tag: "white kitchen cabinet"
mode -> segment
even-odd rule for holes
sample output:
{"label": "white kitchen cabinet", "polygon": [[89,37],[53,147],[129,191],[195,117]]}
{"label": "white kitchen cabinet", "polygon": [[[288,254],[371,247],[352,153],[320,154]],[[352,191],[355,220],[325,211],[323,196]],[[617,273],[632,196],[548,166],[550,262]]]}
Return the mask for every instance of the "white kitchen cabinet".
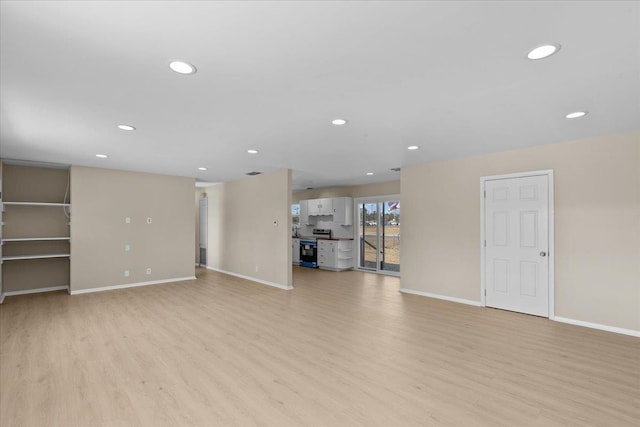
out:
{"label": "white kitchen cabinet", "polygon": [[300,239],[298,238],[292,238],[292,263],[295,265],[299,265],[300,261]]}
{"label": "white kitchen cabinet", "polygon": [[309,221],[308,200],[300,200],[299,203],[300,209],[299,220],[299,224],[304,225],[308,225]]}
{"label": "white kitchen cabinet", "polygon": [[333,214],[333,199],[329,198],[322,198],[324,199],[319,199],[319,213],[329,215]]}
{"label": "white kitchen cabinet", "polygon": [[343,225],[347,226],[353,224],[353,199],[350,197],[340,197],[338,198],[334,198],[332,202],[333,210],[333,220],[334,224]]}
{"label": "white kitchen cabinet", "polygon": [[307,200],[308,210],[308,215],[333,215],[333,199],[329,198],[323,198],[321,199],[317,199]]}
{"label": "white kitchen cabinet", "polygon": [[337,271],[350,269],[354,267],[353,259],[353,240],[330,240],[318,239],[318,264],[319,268],[324,269]]}

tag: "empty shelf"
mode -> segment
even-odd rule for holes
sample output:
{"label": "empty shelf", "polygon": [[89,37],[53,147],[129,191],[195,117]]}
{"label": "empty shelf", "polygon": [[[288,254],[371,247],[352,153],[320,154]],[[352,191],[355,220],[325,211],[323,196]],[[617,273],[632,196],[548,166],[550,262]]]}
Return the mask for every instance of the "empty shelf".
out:
{"label": "empty shelf", "polygon": [[3,202],[4,205],[11,205],[32,206],[51,206],[68,207],[72,205],[69,203],[56,203],[36,202]]}
{"label": "empty shelf", "polygon": [[4,242],[16,242],[37,241],[61,241],[70,240],[70,237],[36,237],[34,238],[5,238],[1,240]]}
{"label": "empty shelf", "polygon": [[61,254],[41,254],[23,255],[19,255],[3,256],[1,261],[19,260],[36,259],[55,258],[59,258],[70,257],[70,253],[65,253]]}

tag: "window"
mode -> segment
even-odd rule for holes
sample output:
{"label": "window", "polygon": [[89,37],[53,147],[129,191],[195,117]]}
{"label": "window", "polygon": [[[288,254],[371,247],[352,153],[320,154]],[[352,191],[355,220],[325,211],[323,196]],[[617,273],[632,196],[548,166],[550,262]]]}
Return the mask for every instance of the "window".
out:
{"label": "window", "polygon": [[293,237],[294,236],[298,236],[299,234],[300,222],[300,205],[297,203],[291,205],[292,227],[291,232]]}

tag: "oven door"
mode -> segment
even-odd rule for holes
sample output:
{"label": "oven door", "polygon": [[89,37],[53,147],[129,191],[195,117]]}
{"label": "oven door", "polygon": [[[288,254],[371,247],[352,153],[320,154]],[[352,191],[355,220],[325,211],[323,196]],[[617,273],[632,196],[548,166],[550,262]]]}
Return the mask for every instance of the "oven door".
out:
{"label": "oven door", "polygon": [[317,242],[313,241],[300,240],[300,265],[306,267],[317,268]]}

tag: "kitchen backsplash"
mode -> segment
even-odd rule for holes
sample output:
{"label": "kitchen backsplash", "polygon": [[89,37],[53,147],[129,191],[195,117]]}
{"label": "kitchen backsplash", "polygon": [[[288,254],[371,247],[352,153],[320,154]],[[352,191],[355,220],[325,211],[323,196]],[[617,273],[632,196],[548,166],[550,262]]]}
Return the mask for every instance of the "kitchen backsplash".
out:
{"label": "kitchen backsplash", "polygon": [[332,229],[332,237],[337,238],[354,238],[354,226],[335,225],[332,221],[325,221],[318,219],[316,225],[301,225],[299,229],[299,235],[304,236],[309,236],[313,235],[313,228],[326,229]]}

